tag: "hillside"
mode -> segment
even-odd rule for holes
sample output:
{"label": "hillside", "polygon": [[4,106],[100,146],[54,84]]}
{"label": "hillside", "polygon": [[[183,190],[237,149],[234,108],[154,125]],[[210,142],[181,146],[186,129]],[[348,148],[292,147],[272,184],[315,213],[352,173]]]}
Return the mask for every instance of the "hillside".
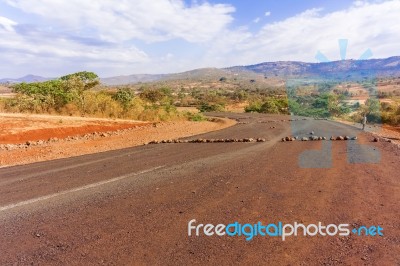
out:
{"label": "hillside", "polygon": [[305,77],[309,76],[332,77],[338,76],[347,77],[352,75],[355,77],[370,75],[372,74],[380,77],[384,77],[398,75],[400,74],[400,57],[397,56],[384,59],[356,60],[344,60],[321,63],[309,63],[292,61],[272,62],[268,62],[246,66],[238,66],[227,68],[228,70],[239,73],[243,71],[250,71],[261,74],[267,77],[277,76],[278,77]]}
{"label": "hillside", "polygon": [[163,78],[165,75],[160,74],[160,75],[140,74],[135,74],[131,75],[124,75],[105,78],[101,78],[101,83],[102,83],[106,85],[114,85],[129,84],[133,84],[145,82],[151,82],[156,81]]}
{"label": "hillside", "polygon": [[30,74],[20,78],[6,78],[0,79],[0,83],[15,83],[28,82],[26,83],[35,82],[41,82],[53,79],[54,78],[48,78],[40,76],[32,75]]}
{"label": "hillside", "polygon": [[[334,78],[340,77],[341,78],[358,79],[373,75],[381,77],[391,77],[400,75],[400,56],[396,56],[384,59],[356,60],[344,60],[321,63],[312,63],[292,61],[267,62],[245,66],[236,66],[225,68],[207,68],[197,69],[180,73],[166,74],[140,74],[126,75],[103,78],[101,78],[101,82],[105,85],[119,85],[169,81],[197,81],[201,82],[214,81],[218,80],[222,77],[238,80],[257,80],[265,78],[269,78],[306,77],[312,76]],[[31,82],[44,81],[52,79],[44,77],[32,75],[27,75],[23,77],[14,79],[8,78],[0,79],[0,83],[8,83]]]}
{"label": "hillside", "polygon": [[358,79],[373,75],[381,77],[388,77],[400,75],[400,57],[396,56],[384,59],[356,60],[344,60],[321,63],[312,63],[293,61],[267,62],[253,65],[243,66],[236,66],[225,68],[209,68],[197,69],[180,73],[159,75],[135,75],[114,77],[101,80],[106,85],[112,85],[133,84],[141,82],[184,81],[214,81],[224,77],[237,80],[259,80],[265,78],[271,78],[304,77],[315,76],[319,77],[338,78]]}

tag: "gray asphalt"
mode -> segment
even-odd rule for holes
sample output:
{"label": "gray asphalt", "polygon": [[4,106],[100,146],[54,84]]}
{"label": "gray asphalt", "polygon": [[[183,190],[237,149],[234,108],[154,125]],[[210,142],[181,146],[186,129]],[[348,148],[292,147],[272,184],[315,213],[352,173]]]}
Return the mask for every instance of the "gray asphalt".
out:
{"label": "gray asphalt", "polygon": [[[368,263],[380,262],[382,252],[387,254],[385,262],[399,262],[399,224],[390,214],[398,208],[399,180],[393,177],[396,167],[391,158],[398,162],[398,156],[385,145],[369,143],[370,137],[354,127],[327,121],[312,120],[288,122],[291,117],[255,114],[210,114],[214,116],[227,116],[245,123],[222,130],[201,135],[195,138],[267,138],[264,143],[193,143],[149,145],[71,158],[0,169],[0,220],[3,226],[0,230],[0,264],[72,264],[76,265],[177,264],[250,264],[268,264],[327,263],[333,258],[342,263],[359,263],[366,244],[377,249],[366,258]],[[310,222],[322,220],[329,222],[377,223],[394,228],[391,238],[375,240],[353,239],[343,241],[300,238],[283,243],[274,239],[256,239],[250,243],[240,239],[204,238],[188,238],[187,233],[187,221],[196,219],[205,223],[215,223],[241,220],[254,223],[261,219],[302,220]],[[349,146],[349,142],[278,142],[282,137],[291,135],[310,136],[311,131],[320,136],[342,135],[359,136],[362,145]],[[332,161],[328,168],[307,169],[307,162],[322,166],[328,160]],[[356,161],[375,156],[379,152],[379,163]],[[303,153],[310,152],[310,162],[300,160]],[[349,153],[353,154],[357,164],[351,164]],[[350,200],[354,206],[344,207]],[[365,187],[365,181],[375,183]],[[345,249],[352,244],[353,250]],[[367,188],[369,195],[362,193]],[[322,252],[329,247],[330,252]]]}

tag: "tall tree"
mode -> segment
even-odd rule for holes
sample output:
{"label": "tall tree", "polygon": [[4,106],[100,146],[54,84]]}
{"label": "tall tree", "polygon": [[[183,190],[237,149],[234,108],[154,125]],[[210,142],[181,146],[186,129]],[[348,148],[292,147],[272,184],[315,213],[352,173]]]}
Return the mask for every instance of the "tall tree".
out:
{"label": "tall tree", "polygon": [[84,92],[94,87],[99,84],[99,80],[97,74],[91,72],[83,71],[64,76],[59,79],[64,82],[65,89],[75,95],[79,103],[82,113],[85,114],[85,96]]}

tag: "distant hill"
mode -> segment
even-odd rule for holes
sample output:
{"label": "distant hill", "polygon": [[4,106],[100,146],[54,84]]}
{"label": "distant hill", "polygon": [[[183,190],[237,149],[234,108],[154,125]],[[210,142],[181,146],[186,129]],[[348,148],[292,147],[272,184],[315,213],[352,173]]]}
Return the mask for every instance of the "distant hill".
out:
{"label": "distant hill", "polygon": [[381,59],[359,60],[344,60],[321,63],[308,63],[292,61],[274,62],[267,62],[254,65],[244,66],[238,66],[227,68],[228,70],[239,73],[242,71],[250,71],[261,74],[267,77],[273,76],[278,77],[298,77],[317,76],[321,77],[350,76],[364,76],[373,74],[380,77],[400,75],[400,56],[390,57],[391,58]]}
{"label": "distant hill", "polygon": [[210,82],[217,81],[223,77],[231,79],[238,79],[236,80],[245,79],[249,80],[252,79],[264,79],[264,77],[259,74],[252,71],[241,70],[240,74],[235,72],[228,69],[210,68],[200,68],[202,69],[197,69],[180,73],[167,74],[151,75],[145,75],[141,74],[137,75],[121,76],[106,78],[102,78],[101,82],[106,85],[121,85],[142,83],[149,82],[155,82],[188,81],[197,82],[195,81]]}
{"label": "distant hill", "polygon": [[[181,80],[200,81],[216,81],[223,77],[239,80],[244,79],[277,78],[318,76],[319,77],[334,77],[363,78],[372,74],[380,77],[393,76],[400,76],[400,56],[395,56],[384,59],[356,60],[345,60],[322,63],[310,63],[295,61],[266,62],[258,64],[245,66],[236,66],[225,68],[207,68],[197,69],[180,73],[168,74],[137,74],[104,78],[100,79],[102,84],[109,85],[121,85],[143,83],[159,81],[177,81]],[[28,75],[23,77],[15,79],[0,79],[0,83],[39,82],[53,79],[32,75]]]}
{"label": "distant hill", "polygon": [[0,83],[15,83],[28,82],[26,83],[35,82],[41,82],[53,79],[51,78],[47,78],[39,76],[33,75],[26,75],[26,76],[19,78],[14,79],[12,78],[6,78],[0,79]]}
{"label": "distant hill", "polygon": [[307,77],[311,76],[335,78],[340,77],[344,77],[357,79],[373,75],[381,77],[392,76],[400,76],[400,56],[397,56],[384,59],[356,60],[344,60],[321,63],[310,63],[295,61],[263,62],[259,64],[244,66],[237,66],[225,68],[209,68],[197,69],[180,73],[157,75],[134,75],[113,77],[100,80],[105,84],[110,85],[135,84],[141,82],[146,82],[180,80],[189,80],[194,81],[199,80],[204,81],[217,80],[222,77],[235,77],[238,79],[259,79],[261,75],[262,77],[269,78]]}
{"label": "distant hill", "polygon": [[149,74],[132,74],[134,75],[117,76],[113,77],[103,78],[100,79],[102,84],[109,85],[115,85],[134,84],[143,82],[150,82],[157,81],[168,75],[158,74],[153,75]]}

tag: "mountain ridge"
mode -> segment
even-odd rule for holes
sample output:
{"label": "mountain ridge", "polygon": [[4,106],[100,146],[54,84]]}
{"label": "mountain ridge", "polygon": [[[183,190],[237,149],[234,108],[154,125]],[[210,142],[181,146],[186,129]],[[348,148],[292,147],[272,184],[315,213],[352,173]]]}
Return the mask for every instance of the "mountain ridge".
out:
{"label": "mountain ridge", "polygon": [[0,79],[0,83],[12,83],[29,82],[41,82],[53,79],[54,78],[48,78],[36,75],[30,74],[29,74],[19,78],[4,78]]}
{"label": "mountain ridge", "polygon": [[[246,73],[249,75],[264,75],[264,77],[297,77],[320,76],[324,77],[329,76],[351,75],[355,73],[357,75],[369,75],[372,73],[378,76],[387,76],[400,75],[400,56],[393,56],[387,58],[379,59],[357,60],[351,59],[316,63],[297,61],[287,61],[265,62],[249,65],[241,65],[224,68],[201,68],[178,73],[166,74],[141,74],[123,75],[104,78],[100,78],[101,82],[106,85],[115,85],[135,84],[143,82],[151,82],[167,80],[214,78],[225,75],[238,75]],[[0,83],[8,83],[31,82],[44,81],[53,79],[30,74],[20,78],[12,79],[0,79]]]}

